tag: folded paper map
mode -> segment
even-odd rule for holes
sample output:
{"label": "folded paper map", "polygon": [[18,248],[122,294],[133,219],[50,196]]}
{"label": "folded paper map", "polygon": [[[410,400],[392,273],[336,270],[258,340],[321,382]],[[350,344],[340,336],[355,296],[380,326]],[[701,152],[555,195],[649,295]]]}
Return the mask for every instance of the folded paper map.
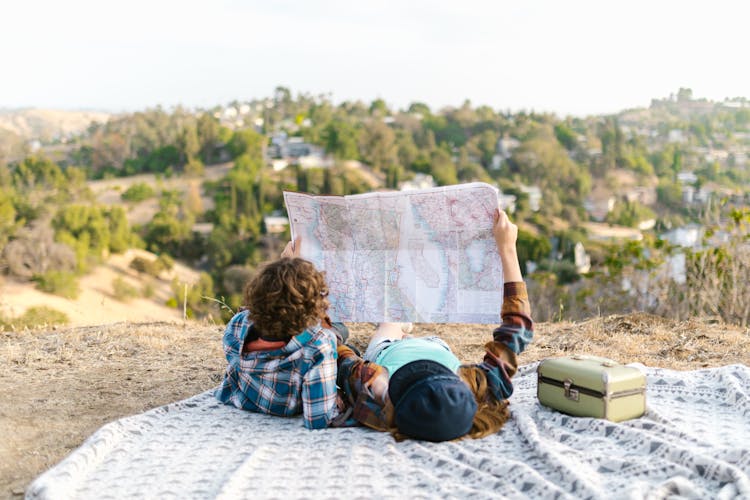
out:
{"label": "folded paper map", "polygon": [[301,193],[283,192],[290,222],[292,238],[302,237],[301,256],[313,262],[319,270],[325,271],[330,294],[331,307],[328,312],[334,321],[361,322],[495,323],[499,321],[503,282],[501,265],[492,234],[493,214],[498,205],[498,190],[485,182],[397,192],[380,192],[346,196],[317,196]]}

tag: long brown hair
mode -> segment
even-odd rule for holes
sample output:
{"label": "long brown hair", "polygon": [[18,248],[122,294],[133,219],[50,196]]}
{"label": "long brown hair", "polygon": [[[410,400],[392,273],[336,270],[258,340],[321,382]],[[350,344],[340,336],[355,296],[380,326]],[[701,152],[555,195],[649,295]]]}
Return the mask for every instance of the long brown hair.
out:
{"label": "long brown hair", "polygon": [[263,337],[271,339],[287,340],[317,322],[324,316],[329,305],[327,297],[328,290],[323,274],[315,269],[312,263],[300,258],[282,258],[262,266],[248,283],[244,292],[244,302],[249,311],[250,318],[255,324]]}
{"label": "long brown hair", "polygon": [[475,397],[478,407],[474,417],[471,429],[467,435],[472,438],[481,438],[498,432],[508,420],[510,415],[507,400],[498,400],[488,389],[487,377],[484,371],[478,367],[465,365],[459,368],[458,375],[470,388]]}

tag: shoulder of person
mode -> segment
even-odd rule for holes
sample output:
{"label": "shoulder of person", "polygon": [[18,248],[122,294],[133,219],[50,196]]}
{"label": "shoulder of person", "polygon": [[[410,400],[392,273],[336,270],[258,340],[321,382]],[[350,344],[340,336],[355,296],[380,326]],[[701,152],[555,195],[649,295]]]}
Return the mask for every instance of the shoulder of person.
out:
{"label": "shoulder of person", "polygon": [[336,334],[334,330],[322,327],[318,327],[307,331],[311,334],[310,342],[314,344],[319,350],[327,352],[329,351],[336,352]]}

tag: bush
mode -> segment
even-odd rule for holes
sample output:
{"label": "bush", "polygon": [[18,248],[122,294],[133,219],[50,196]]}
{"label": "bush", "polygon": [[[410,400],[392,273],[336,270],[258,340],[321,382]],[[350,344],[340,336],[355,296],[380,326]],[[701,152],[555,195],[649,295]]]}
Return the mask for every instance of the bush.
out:
{"label": "bush", "polygon": [[254,271],[248,267],[240,265],[232,265],[224,270],[222,282],[223,289],[229,294],[242,294],[245,286],[252,276]]}
{"label": "bush", "polygon": [[42,291],[62,296],[66,298],[73,299],[77,298],[80,293],[77,277],[74,273],[63,271],[49,271],[45,273],[38,274],[33,277],[33,281],[37,282],[37,287]]}
{"label": "bush", "polygon": [[47,225],[40,222],[29,228],[25,228],[19,232],[18,237],[6,245],[2,252],[10,274],[22,278],[29,279],[36,275],[45,273],[49,271],[73,271],[76,267],[76,256],[74,251],[70,246],[54,241],[52,229]]}
{"label": "bush", "polygon": [[173,269],[174,265],[174,261],[168,254],[162,254],[154,260],[141,257],[135,257],[128,266],[140,273],[144,273],[158,278],[161,273]]}
{"label": "bush", "polygon": [[167,253],[162,253],[156,258],[155,264],[160,271],[171,271],[174,267],[175,262]]}
{"label": "bush", "polygon": [[62,312],[46,306],[30,307],[24,314],[16,318],[10,319],[4,319],[0,318],[0,328],[6,329],[11,328],[21,329],[24,328],[33,328],[43,326],[67,324],[69,320],[68,316]]}
{"label": "bush", "polygon": [[133,269],[139,273],[145,273],[150,275],[154,275],[155,270],[154,261],[141,257],[135,257],[130,261],[129,267]]}
{"label": "bush", "polygon": [[189,318],[198,317],[218,320],[221,316],[219,307],[216,301],[212,299],[214,293],[213,288],[213,281],[209,273],[201,272],[197,283],[190,284],[186,284],[174,279],[172,283],[173,299],[168,300],[168,304],[173,304],[180,309],[186,301],[186,313]]}
{"label": "bush", "polygon": [[122,200],[130,202],[138,202],[143,201],[152,197],[156,194],[153,189],[150,185],[143,183],[136,183],[131,186],[124,192],[121,195]]}
{"label": "bush", "polygon": [[139,294],[138,289],[132,285],[128,283],[121,277],[116,277],[112,282],[113,292],[116,299],[120,301],[126,302],[138,296]]}

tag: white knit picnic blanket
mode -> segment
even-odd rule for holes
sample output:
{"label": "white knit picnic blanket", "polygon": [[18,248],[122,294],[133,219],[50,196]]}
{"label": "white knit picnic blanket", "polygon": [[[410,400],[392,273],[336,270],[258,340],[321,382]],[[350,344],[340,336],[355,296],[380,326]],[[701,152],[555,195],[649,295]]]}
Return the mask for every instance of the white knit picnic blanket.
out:
{"label": "white knit picnic blanket", "polygon": [[311,431],[304,429],[300,418],[281,418],[241,411],[217,402],[210,392],[105,425],[63,461],[37,478],[27,490],[27,498],[63,499],[186,498],[421,498],[695,498],[750,498],[750,367],[739,365],[688,372],[643,367],[648,376],[647,415],[621,423],[563,415],[540,405],[536,399],[536,364],[523,366],[514,380],[516,391],[511,399],[512,419],[498,434],[483,439],[441,443],[409,441],[396,443],[390,435],[360,428]]}

